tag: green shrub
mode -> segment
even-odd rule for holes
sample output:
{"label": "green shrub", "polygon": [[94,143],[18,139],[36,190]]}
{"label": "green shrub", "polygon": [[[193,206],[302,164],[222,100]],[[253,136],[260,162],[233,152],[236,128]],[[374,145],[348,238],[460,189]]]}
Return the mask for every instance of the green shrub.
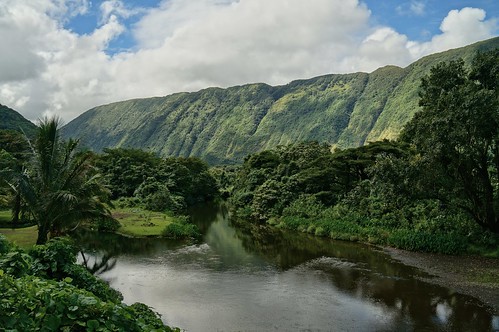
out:
{"label": "green shrub", "polygon": [[151,194],[144,198],[144,207],[148,210],[161,212],[164,211],[171,211],[175,213],[179,213],[185,210],[187,206],[184,197],[177,195],[171,194],[166,187],[162,187],[162,189],[155,192]]}
{"label": "green shrub", "polygon": [[145,306],[130,306],[103,301],[87,291],[79,289],[70,284],[71,280],[57,282],[52,280],[46,280],[32,276],[26,276],[19,278],[14,278],[0,270],[0,291],[2,298],[0,305],[0,326],[6,330],[29,331],[138,331],[172,331],[172,329],[162,324],[160,318],[153,312]]}
{"label": "green shrub", "polygon": [[165,237],[175,239],[199,238],[201,235],[197,226],[193,224],[178,222],[173,222],[165,227],[165,228],[162,232],[162,236]]}
{"label": "green shrub", "polygon": [[433,233],[422,231],[417,231],[405,229],[399,229],[391,233],[388,237],[387,241],[389,245],[406,250],[427,252],[431,252],[447,254],[459,254],[465,252],[469,243],[466,238],[458,234],[448,233]]}
{"label": "green shrub", "polygon": [[286,227],[288,229],[295,230],[299,230],[299,228],[305,229],[308,228],[308,227],[311,222],[311,220],[303,217],[297,216],[285,216],[281,218],[281,219],[283,223]]}
{"label": "green shrub", "polygon": [[0,234],[0,255],[6,253],[11,249],[11,245],[10,243],[3,234]]}
{"label": "green shrub", "polygon": [[3,270],[4,272],[16,277],[20,277],[25,275],[30,272],[30,268],[32,263],[32,257],[20,251],[12,251],[0,256],[0,270]]}
{"label": "green shrub", "polygon": [[119,222],[115,219],[109,218],[101,218],[96,221],[97,226],[97,230],[100,232],[114,232],[119,229],[120,225],[121,226]]}
{"label": "green shrub", "polygon": [[298,199],[294,200],[288,207],[284,208],[282,215],[285,216],[295,216],[305,218],[316,218],[320,217],[325,209],[325,207],[322,203],[317,200],[317,198],[311,195],[301,195]]}
{"label": "green shrub", "polygon": [[59,280],[66,277],[66,267],[76,263],[76,259],[77,249],[72,244],[71,240],[68,238],[56,238],[51,240],[44,245],[36,245],[29,251],[29,255],[33,258],[33,263],[31,269],[31,273],[37,276]]}
{"label": "green shrub", "polygon": [[120,198],[115,201],[114,200],[114,205],[118,208],[127,208],[139,206],[141,204],[141,200],[139,198],[135,197],[120,197]]}
{"label": "green shrub", "polygon": [[118,291],[112,288],[104,281],[96,277],[89,272],[84,266],[80,265],[73,264],[71,265],[67,265],[64,269],[64,278],[70,277],[72,280],[71,284],[81,289],[87,290],[92,293],[100,299],[104,301],[109,301],[115,303],[120,303],[123,299],[122,294]]}

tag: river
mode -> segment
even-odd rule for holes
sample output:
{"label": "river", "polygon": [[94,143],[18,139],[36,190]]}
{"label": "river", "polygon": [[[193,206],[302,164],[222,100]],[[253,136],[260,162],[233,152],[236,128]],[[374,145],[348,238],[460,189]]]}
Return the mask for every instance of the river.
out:
{"label": "river", "polygon": [[96,262],[99,276],[123,293],[125,303],[144,302],[161,314],[165,323],[190,331],[490,331],[499,330],[499,317],[491,315],[492,310],[478,300],[417,279],[424,273],[395,261],[378,248],[364,245],[325,239],[263,227],[234,227],[225,208],[219,206],[203,206],[193,211],[192,217],[203,233],[203,240],[196,244],[160,239],[132,239],[110,234],[82,234],[78,240],[90,253],[91,261]]}

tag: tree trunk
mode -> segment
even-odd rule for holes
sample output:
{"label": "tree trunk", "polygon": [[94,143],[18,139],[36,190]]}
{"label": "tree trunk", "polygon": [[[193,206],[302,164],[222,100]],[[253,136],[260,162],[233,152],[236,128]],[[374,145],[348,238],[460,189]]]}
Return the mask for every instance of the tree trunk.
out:
{"label": "tree trunk", "polygon": [[47,226],[46,228],[46,225],[39,225],[38,228],[38,235],[36,244],[38,245],[42,245],[46,243],[48,239],[48,234],[49,230]]}
{"label": "tree trunk", "polygon": [[19,222],[19,215],[21,211],[21,197],[19,193],[16,193],[13,204],[12,214],[12,218],[11,221],[13,225],[13,226],[18,224]]}

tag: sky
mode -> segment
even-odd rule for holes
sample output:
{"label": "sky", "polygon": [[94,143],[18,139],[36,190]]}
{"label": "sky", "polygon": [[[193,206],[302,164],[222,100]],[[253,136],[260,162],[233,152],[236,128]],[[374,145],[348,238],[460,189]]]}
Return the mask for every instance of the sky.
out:
{"label": "sky", "polygon": [[16,110],[32,121],[48,116],[58,115],[66,123],[92,107],[121,100],[165,95],[183,91],[195,91],[212,86],[223,87],[259,82],[275,85],[285,84],[293,80],[333,73],[369,72],[386,65],[406,66],[425,55],[467,45],[499,35],[499,1],[493,0],[251,0],[0,0],[0,103]]}

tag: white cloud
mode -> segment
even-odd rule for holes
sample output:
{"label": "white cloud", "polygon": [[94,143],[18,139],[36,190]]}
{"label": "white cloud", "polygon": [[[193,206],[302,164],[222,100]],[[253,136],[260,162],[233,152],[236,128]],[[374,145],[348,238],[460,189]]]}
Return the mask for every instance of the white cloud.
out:
{"label": "white cloud", "polygon": [[382,27],[375,30],[363,40],[355,54],[344,59],[343,66],[350,71],[364,71],[368,72],[388,64],[401,66],[405,66],[413,60],[412,56],[407,48],[408,40],[406,36],[398,33],[391,28],[386,27]]}
{"label": "white cloud", "polygon": [[[68,16],[87,11],[89,1],[77,0],[4,0],[0,5],[0,39],[10,45],[0,52],[0,103],[13,107],[32,120],[44,114],[59,114],[67,121],[93,106],[125,99],[167,94],[179,91],[191,91],[211,86],[227,86],[252,82],[283,84],[295,79],[330,73],[370,71],[387,64],[406,65],[423,55],[491,37],[497,33],[497,21],[486,18],[484,10],[468,8],[450,12],[441,25],[442,33],[425,43],[414,42],[392,28],[384,26],[372,27],[370,10],[359,0],[232,0],[165,0],[156,8],[147,10],[127,7],[124,1],[104,1],[100,7],[102,23],[89,35],[78,35],[62,27]],[[121,19],[138,14],[144,15],[130,28],[137,41],[137,47],[132,50],[110,56],[106,52],[109,43],[127,30]]]}
{"label": "white cloud", "polygon": [[440,28],[442,33],[433,37],[430,42],[420,43],[410,43],[408,46],[414,58],[418,58],[425,55],[458,47],[469,44],[476,41],[490,38],[497,34],[498,28],[498,23],[497,19],[492,19],[486,20],[486,12],[481,9],[467,7],[460,10],[451,10],[441,23]]}

